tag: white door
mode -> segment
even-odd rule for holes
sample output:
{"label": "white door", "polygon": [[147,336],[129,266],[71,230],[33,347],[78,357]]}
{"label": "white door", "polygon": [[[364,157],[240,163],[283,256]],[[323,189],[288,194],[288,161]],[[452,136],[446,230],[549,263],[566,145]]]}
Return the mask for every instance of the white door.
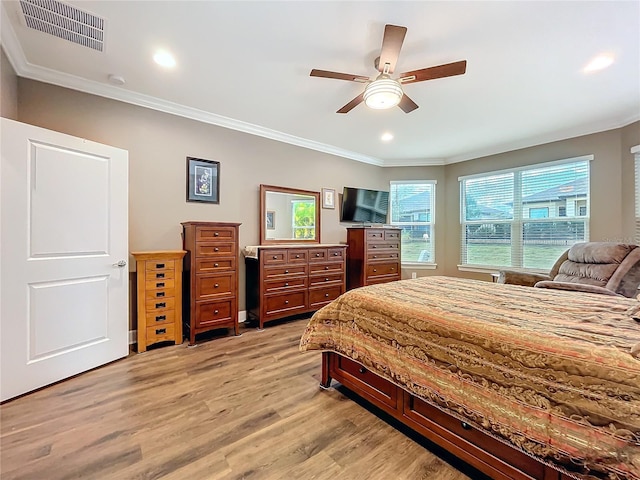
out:
{"label": "white door", "polygon": [[1,118],[0,207],[0,400],[5,400],[128,355],[128,270],[125,266],[128,256],[128,153],[123,150]]}

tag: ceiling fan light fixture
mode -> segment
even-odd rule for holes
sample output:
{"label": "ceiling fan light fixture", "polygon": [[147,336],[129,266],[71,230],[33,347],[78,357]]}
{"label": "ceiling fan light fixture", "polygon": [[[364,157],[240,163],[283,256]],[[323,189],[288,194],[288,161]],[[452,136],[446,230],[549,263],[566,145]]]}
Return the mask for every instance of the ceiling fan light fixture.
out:
{"label": "ceiling fan light fixture", "polygon": [[375,80],[366,87],[363,97],[366,105],[370,108],[375,109],[387,109],[397,106],[400,102],[404,94],[399,82],[388,77],[388,75],[382,74]]}

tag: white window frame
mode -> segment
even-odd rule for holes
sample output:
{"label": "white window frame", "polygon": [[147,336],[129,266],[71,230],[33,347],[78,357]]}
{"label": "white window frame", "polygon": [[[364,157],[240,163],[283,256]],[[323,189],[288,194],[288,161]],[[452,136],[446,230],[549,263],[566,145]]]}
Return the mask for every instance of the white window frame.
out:
{"label": "white window frame", "polygon": [[[594,155],[581,156],[554,161],[528,165],[521,167],[500,170],[459,177],[460,193],[460,225],[461,229],[460,236],[461,241],[460,246],[461,255],[458,270],[475,272],[492,273],[506,268],[516,270],[536,272],[544,271],[539,269],[526,268],[522,266],[523,254],[523,243],[513,239],[522,239],[524,223],[548,222],[550,218],[524,218],[522,204],[522,172],[548,167],[585,161],[589,162],[594,159]],[[465,221],[465,192],[463,186],[466,180],[506,174],[514,174],[514,199],[513,218],[505,220],[479,220]],[[501,223],[511,224],[511,266],[491,265],[478,265],[465,263],[465,234],[467,225],[482,224],[488,223],[496,224]],[[585,221],[585,242],[589,239],[591,195],[589,191],[586,208],[586,216],[575,216]],[[592,176],[589,167],[589,178]]]}
{"label": "white window frame", "polygon": [[[413,269],[434,269],[437,267],[436,258],[435,228],[436,216],[436,180],[396,180],[390,181],[390,185],[408,184],[415,185],[432,185],[431,211],[430,219],[425,222],[395,222],[391,221],[390,224],[401,228],[404,226],[423,226],[427,225],[430,227],[431,237],[430,239],[432,247],[433,257],[430,262],[416,262],[406,261],[403,256],[400,263],[404,266],[410,267]],[[393,219],[392,200],[390,196],[389,201],[389,219]],[[391,187],[390,194],[391,196]]]}

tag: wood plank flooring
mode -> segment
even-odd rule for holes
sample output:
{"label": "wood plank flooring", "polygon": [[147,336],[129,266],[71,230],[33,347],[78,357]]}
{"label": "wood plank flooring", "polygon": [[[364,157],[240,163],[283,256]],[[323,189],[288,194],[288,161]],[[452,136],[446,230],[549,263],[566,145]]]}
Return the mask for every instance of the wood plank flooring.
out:
{"label": "wood plank flooring", "polygon": [[419,479],[456,480],[485,478],[434,447],[440,458],[423,447],[428,443],[394,423],[377,417],[374,408],[352,401],[343,387],[319,390],[321,356],[319,352],[299,353],[298,344],[306,319],[272,324],[263,331],[241,326],[241,337],[227,336],[204,341],[195,347],[167,346],[129,357],[17,399],[0,406],[0,472],[2,480],[139,479],[188,480],[209,479]]}

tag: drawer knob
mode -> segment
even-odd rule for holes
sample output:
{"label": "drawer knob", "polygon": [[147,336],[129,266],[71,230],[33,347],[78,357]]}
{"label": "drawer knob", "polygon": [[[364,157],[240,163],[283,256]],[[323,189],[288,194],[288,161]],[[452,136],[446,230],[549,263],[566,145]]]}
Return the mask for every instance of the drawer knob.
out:
{"label": "drawer knob", "polygon": [[377,269],[373,269],[373,272],[377,272]]}
{"label": "drawer knob", "polygon": [[471,430],[472,428],[469,424],[465,422],[461,422],[461,425],[463,429],[467,430]]}
{"label": "drawer knob", "polygon": [[374,249],[378,247],[375,245],[372,246],[373,250]]}
{"label": "drawer knob", "polygon": [[277,258],[277,257],[275,254],[272,258],[274,259],[272,260],[276,260]]}
{"label": "drawer knob", "polygon": [[219,264],[218,263],[214,263],[214,268],[220,267],[219,266]]}
{"label": "drawer knob", "polygon": [[157,273],[156,276],[156,278],[164,278],[165,276],[165,274],[163,273]]}
{"label": "drawer knob", "polygon": [[360,374],[362,374],[366,373],[366,371],[365,367],[361,366],[360,366],[359,370],[358,370]]}
{"label": "drawer knob", "polygon": [[286,281],[284,285],[285,287],[290,285],[289,284],[288,282],[287,282]]}
{"label": "drawer knob", "polygon": [[214,283],[214,288],[218,288],[219,286],[219,285],[217,282],[215,285]]}
{"label": "drawer knob", "polygon": [[158,282],[160,283],[156,283],[156,287],[159,288],[164,287],[165,285],[165,283],[163,282]]}
{"label": "drawer knob", "polygon": [[218,237],[219,235],[218,231],[217,233],[216,231],[214,234],[215,237]]}
{"label": "drawer knob", "polygon": [[393,267],[392,266],[391,271],[394,271],[396,269]]}
{"label": "drawer knob", "polygon": [[214,249],[214,252],[218,252],[219,250],[218,246],[217,248],[216,246]]}
{"label": "drawer knob", "polygon": [[373,255],[374,260],[376,257],[377,259],[377,255]]}
{"label": "drawer knob", "polygon": [[285,300],[284,304],[287,305],[289,304],[289,301],[287,300]]}
{"label": "drawer knob", "polygon": [[156,303],[155,305],[155,308],[164,308],[166,307],[166,303],[164,302],[160,303]]}
{"label": "drawer knob", "polygon": [[155,321],[157,321],[157,322],[166,320],[166,315],[158,315],[160,316],[156,316]]}
{"label": "drawer knob", "polygon": [[320,253],[316,253],[315,255],[316,257],[320,257]]}
{"label": "drawer knob", "polygon": [[163,297],[165,296],[165,292],[157,292],[156,295],[158,297]]}
{"label": "drawer knob", "polygon": [[156,264],[156,268],[160,269],[165,268],[165,264],[163,263],[158,263],[160,264]]}
{"label": "drawer knob", "polygon": [[298,254],[297,253],[296,258],[300,258],[300,255]]}
{"label": "drawer knob", "polygon": [[336,252],[333,253],[334,256],[338,256],[339,254]]}
{"label": "drawer knob", "polygon": [[156,332],[156,335],[162,334],[166,334],[166,328],[162,328],[164,329],[156,329],[155,334]]}
{"label": "drawer knob", "polygon": [[329,270],[329,266],[325,266],[324,268],[325,270]]}
{"label": "drawer knob", "polygon": [[287,270],[285,270],[284,273],[287,274],[290,272]]}
{"label": "drawer knob", "polygon": [[329,294],[327,293],[325,293],[325,298],[329,297]]}
{"label": "drawer knob", "polygon": [[328,279],[326,276],[325,281],[329,281],[329,277]]}
{"label": "drawer knob", "polygon": [[215,311],[214,309],[214,314],[216,314],[216,316],[219,312],[220,311],[216,309]]}

